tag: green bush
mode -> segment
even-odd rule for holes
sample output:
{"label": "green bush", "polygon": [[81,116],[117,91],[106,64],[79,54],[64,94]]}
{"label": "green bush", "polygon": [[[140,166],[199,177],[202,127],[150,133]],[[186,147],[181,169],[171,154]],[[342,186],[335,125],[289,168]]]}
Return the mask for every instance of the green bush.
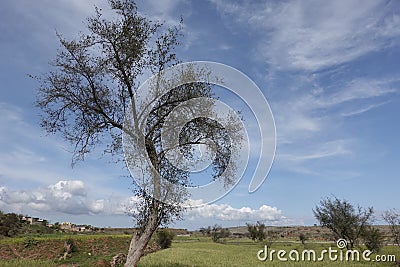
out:
{"label": "green bush", "polygon": [[26,248],[30,247],[35,246],[39,243],[39,241],[33,237],[26,237],[23,242],[24,243],[24,247]]}
{"label": "green bush", "polygon": [[174,236],[171,232],[166,229],[162,229],[157,232],[157,241],[156,239],[157,244],[162,248],[160,249],[165,249],[171,247],[172,241]]}
{"label": "green bush", "polygon": [[22,225],[18,215],[14,213],[10,213],[6,214],[0,211],[0,235],[3,236],[12,237],[17,235]]}

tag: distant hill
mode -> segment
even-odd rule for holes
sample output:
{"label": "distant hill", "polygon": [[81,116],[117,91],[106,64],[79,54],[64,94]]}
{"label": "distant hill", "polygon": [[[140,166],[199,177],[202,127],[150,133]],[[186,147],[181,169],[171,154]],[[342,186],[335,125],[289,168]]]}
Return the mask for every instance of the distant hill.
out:
{"label": "distant hill", "polygon": [[[277,235],[278,239],[284,240],[288,240],[298,241],[301,233],[307,236],[308,240],[317,241],[335,241],[333,236],[330,230],[324,227],[320,226],[268,226],[266,230],[274,232]],[[228,228],[232,235],[240,237],[245,235],[248,233],[247,226],[240,226],[236,227],[230,227]],[[382,232],[385,237],[390,237],[390,226],[386,225],[375,225]]]}

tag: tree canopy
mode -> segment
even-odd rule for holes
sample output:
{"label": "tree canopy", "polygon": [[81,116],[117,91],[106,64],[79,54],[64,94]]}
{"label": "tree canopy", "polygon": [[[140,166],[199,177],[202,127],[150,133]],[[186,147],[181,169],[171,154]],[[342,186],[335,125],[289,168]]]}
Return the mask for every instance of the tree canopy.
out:
{"label": "tree canopy", "polygon": [[[200,76],[207,80],[208,70],[187,67],[172,77],[163,76],[165,70],[177,64],[178,60],[174,50],[179,44],[181,25],[167,27],[159,22],[153,22],[139,13],[134,2],[130,0],[109,0],[110,7],[115,13],[115,17],[108,19],[104,17],[101,10],[96,8],[95,15],[87,19],[87,33],[81,33],[75,40],[67,40],[57,32],[61,47],[52,63],[52,71],[38,78],[41,84],[38,90],[37,105],[42,111],[41,125],[48,133],[58,133],[74,147],[72,163],[85,159],[85,155],[106,142],[105,153],[109,153],[121,159],[124,155],[126,161],[137,165],[147,172],[145,179],[141,180],[140,173],[131,173],[135,186],[134,193],[139,201],[131,210],[139,230],[133,237],[127,258],[126,267],[136,265],[152,235],[160,225],[166,224],[180,218],[184,208],[178,204],[188,199],[188,195],[181,185],[190,185],[189,170],[175,167],[168,156],[172,147],[163,148],[162,143],[163,127],[167,119],[173,115],[173,110],[182,103],[187,103],[185,113],[195,113],[202,109],[203,115],[170,128],[182,127],[179,133],[177,147],[186,158],[194,158],[193,146],[212,142],[215,154],[213,162],[213,179],[217,179],[220,174],[224,172],[231,156],[231,141],[224,126],[205,115],[204,111],[213,112],[209,105],[198,107],[192,104],[201,97],[212,98],[212,85],[202,82],[186,82]],[[153,74],[155,83],[147,90],[146,103],[140,103],[136,94],[143,76]],[[151,171],[145,169],[142,164],[147,158],[150,163]],[[163,88],[172,84],[177,85],[161,95]],[[227,183],[231,182],[227,174],[224,178]],[[138,107],[145,107],[146,113]],[[162,201],[167,198],[174,201]]]}
{"label": "tree canopy", "polygon": [[371,223],[373,214],[373,208],[371,207],[365,209],[359,206],[355,207],[346,200],[342,200],[335,197],[334,197],[321,200],[319,205],[314,208],[313,211],[314,215],[321,225],[331,230],[334,234],[336,238],[342,238],[348,241],[348,248],[352,248],[362,235],[366,232],[367,228]]}

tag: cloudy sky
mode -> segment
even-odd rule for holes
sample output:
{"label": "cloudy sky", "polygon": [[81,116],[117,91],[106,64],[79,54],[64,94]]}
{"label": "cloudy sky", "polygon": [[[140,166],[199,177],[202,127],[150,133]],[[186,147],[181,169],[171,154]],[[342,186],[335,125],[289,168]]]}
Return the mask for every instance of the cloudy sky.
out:
{"label": "cloudy sky", "polygon": [[[174,226],[192,229],[217,223],[228,227],[261,220],[272,225],[309,225],[315,223],[311,210],[322,198],[333,195],[363,206],[373,206],[378,214],[389,208],[400,208],[398,193],[400,186],[400,117],[400,4],[396,1],[347,0],[339,1],[259,1],[242,2],[219,0],[202,1],[166,0],[162,1],[142,1],[138,3],[139,11],[152,19],[163,21],[168,25],[174,25],[183,17],[184,23],[182,46],[177,50],[182,61],[207,60],[225,63],[245,73],[257,84],[269,102],[276,122],[277,146],[275,161],[266,182],[255,193],[249,194],[248,187],[251,177],[245,176],[232,192],[217,202],[188,212],[184,220]],[[97,152],[71,169],[71,147],[56,135],[47,135],[39,125],[39,111],[34,105],[38,84],[26,74],[40,75],[49,71],[48,62],[53,59],[59,46],[55,31],[61,32],[66,38],[72,38],[85,28],[84,19],[93,13],[94,5],[102,7],[105,14],[110,14],[106,1],[52,0],[5,0],[0,5],[0,210],[43,217],[52,221],[69,221],[100,226],[132,226],[132,219],[125,215],[125,208],[136,201],[131,195],[131,183],[121,165],[112,164],[112,159]]]}

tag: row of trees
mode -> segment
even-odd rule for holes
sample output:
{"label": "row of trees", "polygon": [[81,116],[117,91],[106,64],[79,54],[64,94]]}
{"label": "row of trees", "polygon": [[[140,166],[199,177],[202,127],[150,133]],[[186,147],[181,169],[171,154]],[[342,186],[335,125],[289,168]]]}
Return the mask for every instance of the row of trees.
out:
{"label": "row of trees", "polygon": [[[373,207],[366,208],[355,206],[346,200],[342,200],[335,197],[329,197],[320,201],[313,211],[315,218],[319,221],[320,225],[331,230],[335,239],[345,239],[347,242],[347,249],[352,249],[357,244],[362,241],[370,251],[379,251],[382,245],[384,239],[384,235],[377,227],[372,226],[375,220]],[[267,227],[260,221],[255,224],[247,224],[249,235],[253,241],[261,241],[266,240],[266,245],[270,246],[276,237],[273,232],[267,231]],[[384,212],[382,216],[389,226],[393,244],[400,246],[400,213],[393,209]],[[303,245],[307,239],[306,235],[300,233],[299,238]]]}
{"label": "row of trees", "polygon": [[[315,217],[323,227],[330,229],[335,239],[345,239],[347,242],[347,249],[353,249],[353,247],[362,241],[370,251],[379,251],[384,239],[384,235],[377,227],[372,226],[375,220],[373,207],[366,208],[355,206],[346,200],[342,200],[335,197],[329,197],[320,201],[313,211]],[[265,241],[267,246],[270,246],[278,236],[272,231],[267,231],[266,225],[259,221],[255,224],[247,223],[248,236],[254,241]],[[382,216],[389,226],[393,244],[400,246],[400,213],[393,209],[384,212]],[[215,228],[207,227],[199,230],[204,234],[210,235]],[[307,235],[300,233],[299,238],[303,245],[307,239]]]}

